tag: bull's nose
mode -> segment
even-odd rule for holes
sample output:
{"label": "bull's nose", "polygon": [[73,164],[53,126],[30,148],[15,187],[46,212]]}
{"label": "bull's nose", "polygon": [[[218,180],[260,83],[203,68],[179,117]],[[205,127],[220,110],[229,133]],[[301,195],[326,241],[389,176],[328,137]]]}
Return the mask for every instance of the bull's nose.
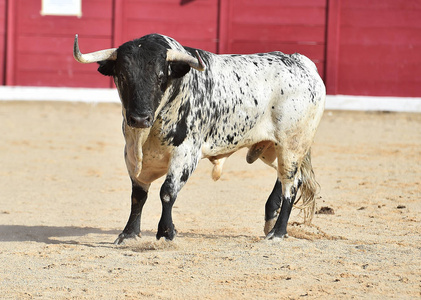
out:
{"label": "bull's nose", "polygon": [[127,119],[127,125],[131,127],[138,128],[148,128],[152,126],[152,116],[148,115],[149,116],[143,116],[130,115]]}

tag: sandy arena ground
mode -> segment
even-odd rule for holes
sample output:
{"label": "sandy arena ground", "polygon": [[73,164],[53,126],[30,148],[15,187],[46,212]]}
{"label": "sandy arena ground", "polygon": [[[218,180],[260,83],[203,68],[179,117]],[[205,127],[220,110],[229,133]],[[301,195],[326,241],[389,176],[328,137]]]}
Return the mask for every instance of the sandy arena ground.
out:
{"label": "sandy arena ground", "polygon": [[314,170],[321,186],[317,207],[333,214],[316,214],[312,227],[300,225],[301,217],[296,209],[289,225],[290,238],[277,243],[263,241],[264,204],[275,182],[275,172],[260,161],[250,166],[245,161],[245,151],[241,151],[227,160],[220,182],[212,182],[211,165],[207,160],[202,162],[179,196],[174,209],[174,222],[179,233],[174,242],[156,241],[155,236],[161,208],[159,197],[160,180],[152,186],[142,219],[143,237],[120,247],[112,244],[126,223],[130,208],[130,182],[125,170],[120,106],[116,104],[101,104],[0,102],[0,298],[7,299],[349,299],[413,299],[421,298],[421,114],[394,113],[326,112],[318,132],[312,152]]}

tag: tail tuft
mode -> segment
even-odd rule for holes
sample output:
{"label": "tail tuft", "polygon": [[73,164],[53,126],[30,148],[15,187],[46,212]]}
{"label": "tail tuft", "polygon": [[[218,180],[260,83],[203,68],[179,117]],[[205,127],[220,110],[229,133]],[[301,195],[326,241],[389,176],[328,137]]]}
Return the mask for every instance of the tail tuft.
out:
{"label": "tail tuft", "polygon": [[[300,168],[302,185],[301,186],[301,193],[299,197],[294,204],[296,208],[298,208],[302,210],[304,214],[304,224],[310,225],[315,212],[316,204],[315,197],[319,187],[319,185],[316,181],[311,162],[311,152],[310,149],[304,158]],[[296,204],[301,200],[300,206]]]}

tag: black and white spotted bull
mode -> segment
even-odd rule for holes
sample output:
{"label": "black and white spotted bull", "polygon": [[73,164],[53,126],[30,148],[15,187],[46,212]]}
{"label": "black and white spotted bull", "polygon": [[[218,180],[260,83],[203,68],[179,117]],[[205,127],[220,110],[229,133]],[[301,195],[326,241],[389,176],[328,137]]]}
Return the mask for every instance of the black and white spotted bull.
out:
{"label": "black and white spotted bull", "polygon": [[259,158],[277,170],[277,181],[265,205],[265,233],[267,239],[280,239],[287,236],[287,224],[292,207],[300,190],[307,221],[311,220],[315,205],[315,193],[317,186],[311,164],[310,150],[316,130],[323,114],[325,98],[325,88],[314,63],[301,54],[289,55],[277,52],[248,55],[218,55],[208,52],[183,46],[173,39],[159,34],[152,34],[125,43],[118,48],[108,49],[86,54],[80,52],[76,35],[74,46],[74,56],[78,62],[85,63],[99,62],[99,73],[113,77],[122,103],[123,119],[123,131],[125,139],[125,160],[132,183],[131,213],[126,226],[115,242],[120,245],[125,239],[140,237],[140,220],[150,184],[159,177],[167,175],[160,191],[162,212],[156,237],[172,240],[176,233],[172,218],[172,208],[178,194],[196,168],[200,159],[207,158],[214,163],[213,178],[218,179],[221,174],[223,160],[243,147],[249,148],[246,159],[249,164]]}

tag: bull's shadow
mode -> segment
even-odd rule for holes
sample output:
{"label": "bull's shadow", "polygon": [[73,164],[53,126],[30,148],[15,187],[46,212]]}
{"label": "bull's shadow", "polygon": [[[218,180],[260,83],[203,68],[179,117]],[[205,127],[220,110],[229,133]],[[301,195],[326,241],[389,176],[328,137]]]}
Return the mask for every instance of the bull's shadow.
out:
{"label": "bull's shadow", "polygon": [[[78,237],[90,234],[101,234],[110,235],[110,238],[105,238],[99,244],[108,245],[112,245],[114,240],[121,232],[121,230],[108,230],[92,227],[82,227],[66,226],[62,227],[50,226],[44,226],[40,225],[36,226],[16,225],[0,225],[0,242],[35,242],[49,244],[82,244],[76,240],[61,239],[59,238],[72,237]],[[207,234],[203,233],[194,233],[188,231],[184,232],[179,232],[176,238],[196,238],[201,239],[242,238],[253,238],[253,236],[247,235],[236,235],[211,233]],[[146,230],[142,230],[142,236],[155,236],[155,232]],[[94,246],[94,244],[98,246],[97,242],[89,245],[83,244],[87,246]]]}
{"label": "bull's shadow", "polygon": [[49,244],[79,244],[79,242],[70,240],[60,240],[60,237],[68,237],[83,236],[89,234],[108,234],[116,236],[121,232],[118,230],[107,230],[91,227],[75,227],[71,226],[67,227],[43,226],[8,225],[0,225],[0,242],[21,242],[30,241]]}

